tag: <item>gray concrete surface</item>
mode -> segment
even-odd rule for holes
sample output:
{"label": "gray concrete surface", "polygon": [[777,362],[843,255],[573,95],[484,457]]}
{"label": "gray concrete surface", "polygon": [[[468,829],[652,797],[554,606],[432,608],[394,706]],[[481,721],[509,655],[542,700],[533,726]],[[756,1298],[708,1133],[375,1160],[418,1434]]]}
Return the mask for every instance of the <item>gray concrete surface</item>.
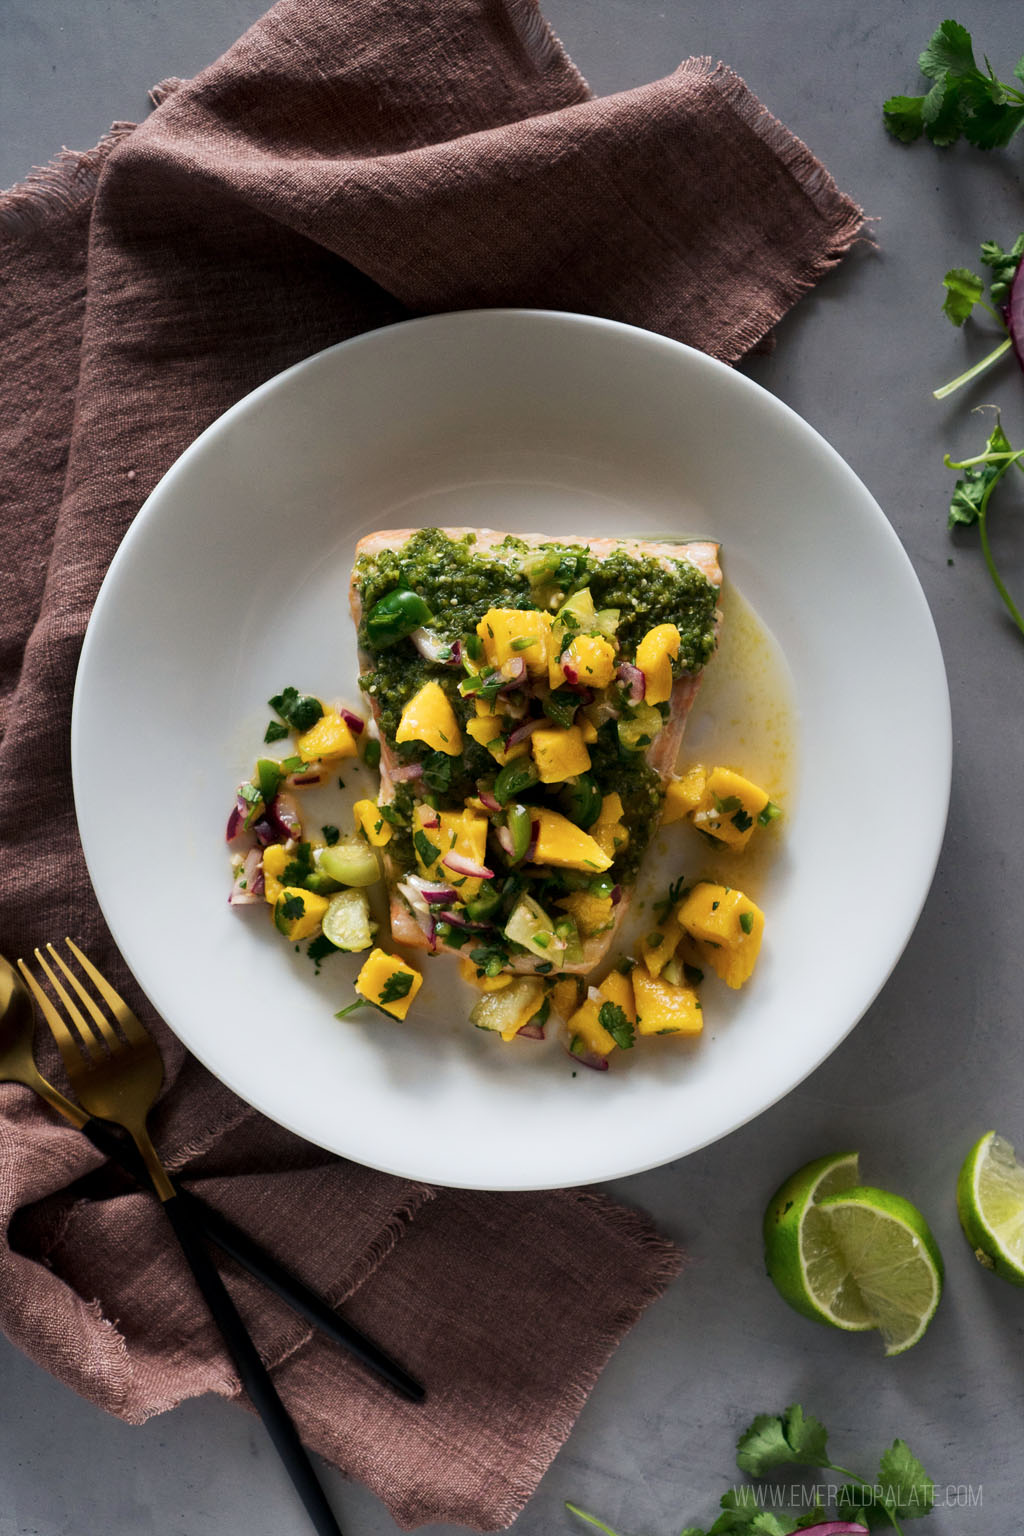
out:
{"label": "gray concrete surface", "polygon": [[[997,400],[1012,441],[1024,442],[1024,381],[1011,363],[967,395],[936,405],[929,391],[984,350],[978,335],[956,335],[939,313],[941,276],[950,265],[973,264],[982,238],[1009,243],[1024,225],[1024,137],[1002,153],[898,147],[882,130],[878,107],[890,91],[916,89],[915,55],[945,12],[919,0],[826,0],[794,6],[775,0],[733,0],[728,6],[665,0],[549,0],[545,11],[583,73],[604,93],[667,74],[686,55],[722,57],[819,156],[873,218],[878,247],[863,246],[780,327],[777,351],[748,370],[828,437],[878,497],[910,554],[933,610],[949,670],[955,731],[954,785],[948,835],[932,893],[905,955],[869,1014],[823,1067],[761,1119],[686,1161],[621,1183],[616,1193],[650,1212],[693,1256],[690,1270],[620,1348],[516,1529],[525,1536],[580,1530],[562,1500],[580,1501],[620,1531],[658,1536],[710,1521],[732,1475],[734,1435],[753,1414],[800,1400],[829,1423],[838,1460],[865,1470],[893,1437],[906,1437],[939,1483],[941,1505],[925,1528],[941,1536],[1019,1529],[1024,1368],[1024,1295],[982,1273],[960,1235],[952,1197],[964,1149],[989,1126],[1024,1140],[1020,870],[1024,867],[1024,643],[1002,617],[973,536],[952,542],[944,529],[951,479],[941,453],[976,451],[985,431],[967,407]],[[56,1536],[67,1533],[281,1536],[306,1529],[259,1426],[230,1405],[204,1400],[132,1430],[86,1406],[0,1341],[0,1536]],[[166,75],[194,73],[262,11],[258,0],[0,0],[0,183],[9,184],[64,145],[87,148],[114,119],[141,116],[147,87]],[[903,1358],[886,1362],[875,1337],[833,1334],[789,1312],[762,1274],[760,1212],[776,1181],[813,1154],[856,1145],[867,1180],[903,1190],[926,1211],[947,1258],[947,1292],[927,1338]],[[1024,48],[1024,17],[1016,0],[972,0],[955,9],[1004,78]],[[1009,585],[1024,595],[1024,498],[1016,491],[992,531]],[[396,1527],[374,1497],[331,1476],[336,1505],[347,1532],[383,1536]],[[890,784],[880,742],[877,778],[851,813],[873,815],[914,786]]]}

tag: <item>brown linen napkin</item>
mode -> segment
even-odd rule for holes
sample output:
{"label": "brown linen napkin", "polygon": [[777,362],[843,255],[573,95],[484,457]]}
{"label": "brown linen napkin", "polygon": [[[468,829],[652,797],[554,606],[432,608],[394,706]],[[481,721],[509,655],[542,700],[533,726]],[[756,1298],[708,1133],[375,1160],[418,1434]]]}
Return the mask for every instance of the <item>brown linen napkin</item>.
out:
{"label": "brown linen napkin", "polygon": [[[83,943],[160,1034],[170,1086],[154,1120],[158,1145],[203,1194],[253,1231],[429,1383],[430,1401],[417,1409],[399,1402],[242,1275],[231,1282],[308,1444],[380,1493],[402,1525],[444,1520],[493,1529],[514,1519],[565,1436],[611,1350],[680,1266],[679,1254],[642,1219],[587,1191],[511,1196],[436,1191],[339,1162],[262,1120],[201,1069],[150,1011],[114,952],[92,896],[77,840],[68,771],[69,706],[81,640],[100,579],[137,508],[173,460],[206,425],[253,386],[321,347],[409,314],[488,304],[592,311],[664,332],[731,361],[763,339],[787,308],[844,254],[862,219],[820,166],[724,68],[691,59],[665,81],[596,101],[528,0],[284,0],[194,82],[167,85],[145,125],[119,124],[93,154],[64,157],[0,200],[0,494],[4,503],[0,654],[0,949],[10,957],[68,932]],[[0,1326],[14,1342],[78,1392],[133,1423],[200,1392],[236,1393],[237,1383],[151,1199],[127,1188],[75,1131],[54,1122],[24,1088],[1,1086],[0,1107]],[[44,1068],[60,1077],[52,1051],[40,1049]]]}

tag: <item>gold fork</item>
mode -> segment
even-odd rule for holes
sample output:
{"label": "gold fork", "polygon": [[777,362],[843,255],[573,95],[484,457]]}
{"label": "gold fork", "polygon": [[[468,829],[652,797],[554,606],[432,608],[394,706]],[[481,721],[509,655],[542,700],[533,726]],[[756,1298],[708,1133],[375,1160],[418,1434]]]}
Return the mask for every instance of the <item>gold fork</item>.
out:
{"label": "gold fork", "polygon": [[175,1190],[150,1137],[146,1120],[163,1082],[163,1063],[156,1043],[117,992],[71,940],[65,940],[70,951],[109,1010],[113,1023],[51,943],[48,952],[93,1022],[88,1021],[39,949],[33,952],[72,1028],[22,959],[17,964],[34,995],[59,1048],[69,1079],[83,1108],[91,1115],[121,1125],[134,1140],[188,1263],[236,1365],[242,1383],[269,1432],[319,1536],[342,1535],[299,1436],[186,1207]]}

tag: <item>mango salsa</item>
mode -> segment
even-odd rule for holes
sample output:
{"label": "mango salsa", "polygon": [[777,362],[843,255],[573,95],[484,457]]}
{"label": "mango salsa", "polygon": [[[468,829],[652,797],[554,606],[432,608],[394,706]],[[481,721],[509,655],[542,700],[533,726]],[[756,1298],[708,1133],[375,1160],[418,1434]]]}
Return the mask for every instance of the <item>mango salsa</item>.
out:
{"label": "mango salsa", "polygon": [[547,672],[552,620],[549,614],[535,610],[508,610],[491,608],[476,625],[476,633],[483,643],[486,659],[495,669],[518,655],[525,661],[527,673],[533,676],[544,676]]}
{"label": "mango salsa", "polygon": [[667,825],[676,822],[697,809],[704,794],[707,778],[706,770],[700,766],[695,766],[680,778],[674,778],[667,784],[663,805],[662,824]]}
{"label": "mango salsa", "polygon": [[364,835],[371,847],[385,847],[393,835],[393,829],[386,819],[382,816],[378,804],[369,798],[356,801],[353,808],[356,830]]}
{"label": "mango salsa", "polygon": [[694,987],[687,985],[674,985],[660,977],[651,976],[642,968],[638,968],[632,973],[637,1013],[637,1030],[640,1035],[678,1034],[690,1036],[699,1035],[703,1028],[703,1017],[700,1000]]}
{"label": "mango salsa", "polygon": [[671,696],[673,681],[671,663],[679,653],[681,639],[678,628],[673,624],[662,624],[648,631],[637,646],[636,665],[644,674],[645,680],[644,702],[653,705],[668,701]]}
{"label": "mango salsa", "polygon": [[579,726],[574,725],[566,728],[556,726],[540,728],[534,731],[530,740],[531,747],[541,783],[561,783],[572,776],[589,771],[591,760]]}

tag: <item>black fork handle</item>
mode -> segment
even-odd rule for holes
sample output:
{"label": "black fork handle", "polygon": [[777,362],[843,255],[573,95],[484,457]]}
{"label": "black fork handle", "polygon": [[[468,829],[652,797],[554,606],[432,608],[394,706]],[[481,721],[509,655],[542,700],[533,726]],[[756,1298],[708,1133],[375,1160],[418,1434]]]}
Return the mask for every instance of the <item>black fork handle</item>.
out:
{"label": "black fork handle", "polygon": [[[193,1221],[205,1236],[267,1287],[296,1312],[389,1383],[411,1401],[423,1402],[426,1389],[372,1340],[336,1313],[323,1299],[265,1250],[245,1231],[193,1193],[175,1186],[178,1198],[187,1208]],[[95,1147],[117,1163],[144,1187],[152,1187],[145,1166],[134,1144],[106,1122],[91,1117],[81,1128]]]}
{"label": "black fork handle", "polygon": [[312,1462],[254,1344],[214,1264],[203,1239],[182,1199],[177,1195],[164,1202],[164,1208],[198,1286],[216,1322],[237,1369],[243,1387],[257,1411],[319,1536],[343,1536],[314,1470]]}

